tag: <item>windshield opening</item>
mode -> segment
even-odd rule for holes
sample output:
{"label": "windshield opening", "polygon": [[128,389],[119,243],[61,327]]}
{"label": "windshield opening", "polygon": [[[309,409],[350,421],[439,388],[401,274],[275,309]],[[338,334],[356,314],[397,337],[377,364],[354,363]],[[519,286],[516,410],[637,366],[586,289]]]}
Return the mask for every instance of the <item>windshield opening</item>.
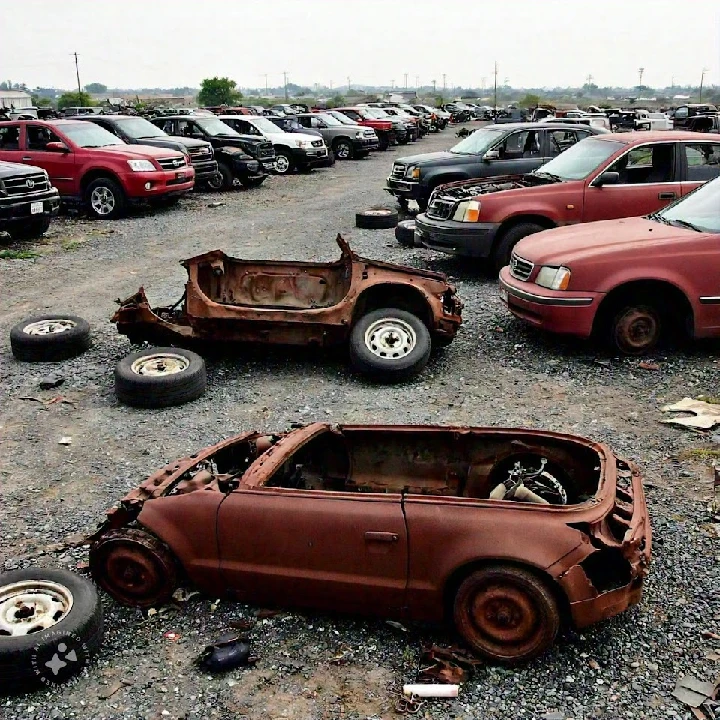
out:
{"label": "windshield opening", "polygon": [[612,141],[606,141],[593,138],[587,138],[580,141],[536,170],[536,174],[544,174],[553,175],[563,180],[577,180],[584,179],[600,165],[614,154],[627,146],[623,143]]}
{"label": "windshield opening", "polygon": [[134,139],[138,139],[165,136],[168,134],[163,131],[144,118],[129,117],[116,120],[117,125],[121,128],[126,135]]}
{"label": "windshield opening", "polygon": [[[283,132],[282,128],[278,126],[267,118],[261,117],[252,117],[252,119],[247,120],[258,130],[264,134],[270,134]],[[283,119],[287,121],[289,119]]]}
{"label": "windshield opening", "polygon": [[502,129],[492,129],[484,128],[475,131],[470,135],[459,143],[450,149],[450,152],[458,154],[481,154],[487,151],[491,145],[506,134],[506,131]]}
{"label": "windshield opening", "polygon": [[669,223],[708,233],[720,233],[720,178],[715,179],[703,185],[656,214],[659,218]]}
{"label": "windshield opening", "polygon": [[90,148],[127,144],[107,130],[90,122],[80,121],[76,123],[66,124],[57,127],[76,145],[83,148]]}
{"label": "windshield opening", "polygon": [[224,135],[237,136],[238,134],[234,129],[222,121],[213,117],[201,117],[193,117],[193,121],[206,132],[211,136],[217,136]]}
{"label": "windshield opening", "polygon": [[358,123],[351,119],[342,113],[338,111],[328,111],[327,114],[335,118],[339,122],[344,125],[355,125]]}
{"label": "windshield opening", "polygon": [[323,120],[327,125],[329,127],[335,127],[340,126],[344,123],[341,122],[333,116],[328,113],[318,113],[317,116],[318,118]]}

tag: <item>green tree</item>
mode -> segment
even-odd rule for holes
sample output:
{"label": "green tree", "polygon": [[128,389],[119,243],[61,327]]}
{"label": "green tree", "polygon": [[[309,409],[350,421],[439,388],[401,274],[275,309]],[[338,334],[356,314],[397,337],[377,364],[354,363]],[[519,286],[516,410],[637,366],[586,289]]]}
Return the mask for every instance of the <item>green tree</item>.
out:
{"label": "green tree", "polygon": [[38,108],[43,107],[52,107],[52,102],[49,98],[45,97],[41,97],[36,94],[31,94],[31,101],[33,106]]}
{"label": "green tree", "polygon": [[540,104],[541,100],[539,96],[531,93],[527,93],[519,102],[519,106],[527,108],[532,108],[536,107]]}
{"label": "green tree", "polygon": [[58,109],[62,109],[66,107],[85,107],[92,106],[95,104],[87,92],[67,92],[62,94],[58,100]]}
{"label": "green tree", "polygon": [[346,103],[345,97],[339,94],[337,94],[327,101],[326,105],[329,109],[337,107],[343,107]]}
{"label": "green tree", "polygon": [[205,106],[230,105],[234,105],[242,99],[242,93],[236,90],[236,82],[226,77],[221,78],[217,77],[203,79],[200,91],[197,95],[199,104]]}
{"label": "green tree", "polygon": [[84,90],[88,93],[95,94],[104,94],[108,91],[108,87],[106,85],[99,83],[92,83],[85,86]]}

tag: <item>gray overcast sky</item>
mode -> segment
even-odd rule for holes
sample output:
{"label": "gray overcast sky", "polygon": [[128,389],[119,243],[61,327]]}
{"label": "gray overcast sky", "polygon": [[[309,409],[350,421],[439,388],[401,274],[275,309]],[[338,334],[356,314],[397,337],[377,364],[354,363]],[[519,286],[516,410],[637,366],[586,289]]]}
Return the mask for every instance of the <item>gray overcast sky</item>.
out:
{"label": "gray overcast sky", "polygon": [[494,60],[498,60],[500,84],[506,79],[515,87],[581,85],[590,73],[600,86],[637,84],[639,66],[645,67],[643,82],[651,86],[700,82],[701,69],[706,68],[705,84],[720,84],[720,0],[569,0],[196,0],[117,0],[0,0],[7,10],[0,31],[0,76],[32,86],[73,87],[76,78],[71,52],[80,53],[81,83],[100,82],[112,87],[153,87],[198,86],[203,77],[226,74],[243,87],[264,86],[266,72],[271,86],[281,85],[283,69],[296,84],[333,83],[333,87],[356,83],[404,85],[404,73],[409,73],[408,85],[429,84],[434,78],[441,87],[444,72],[449,86],[491,85]]}

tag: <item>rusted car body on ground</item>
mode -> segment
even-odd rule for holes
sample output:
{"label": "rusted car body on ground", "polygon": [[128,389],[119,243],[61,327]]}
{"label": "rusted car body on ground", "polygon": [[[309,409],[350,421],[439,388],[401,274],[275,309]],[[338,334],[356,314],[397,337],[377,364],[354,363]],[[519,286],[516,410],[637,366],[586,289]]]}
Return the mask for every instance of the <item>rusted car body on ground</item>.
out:
{"label": "rusted car body on ground", "polygon": [[135,342],[146,340],[174,343],[193,340],[247,342],[325,347],[349,342],[351,358],[356,369],[382,379],[404,378],[419,372],[427,363],[432,345],[443,346],[452,341],[461,322],[462,304],[444,274],[360,258],[339,235],[337,241],[342,251],[341,259],[331,263],[249,260],[232,258],[217,250],[183,261],[189,275],[184,296],[174,306],[151,308],[143,289],[121,303],[112,319],[119,331]]}
{"label": "rusted car body on ground", "polygon": [[156,606],[168,600],[183,577],[207,594],[265,605],[296,606],[426,621],[452,620],[470,647],[490,660],[509,663],[530,659],[548,649],[564,619],[581,628],[614,615],[639,602],[650,559],[651,533],[640,473],[634,465],[615,457],[608,447],[582,438],[535,430],[433,426],[333,426],[317,423],[276,435],[248,432],[221,442],[160,469],[122,500],[90,539],[90,569],[97,583],[119,602],[140,607]]}

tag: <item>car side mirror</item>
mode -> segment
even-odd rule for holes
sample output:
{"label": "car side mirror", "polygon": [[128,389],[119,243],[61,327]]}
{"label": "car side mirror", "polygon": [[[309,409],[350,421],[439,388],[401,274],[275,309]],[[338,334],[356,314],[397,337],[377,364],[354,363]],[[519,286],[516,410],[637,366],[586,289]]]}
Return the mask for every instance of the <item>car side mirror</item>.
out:
{"label": "car side mirror", "polygon": [[70,152],[69,148],[65,144],[61,142],[56,141],[54,142],[48,142],[45,146],[45,151],[66,153]]}
{"label": "car side mirror", "polygon": [[495,160],[500,160],[500,152],[497,150],[488,150],[483,156],[483,162],[489,162]]}
{"label": "car side mirror", "polygon": [[592,184],[597,187],[601,187],[608,184],[619,184],[620,176],[619,172],[610,171],[606,171],[601,174]]}

